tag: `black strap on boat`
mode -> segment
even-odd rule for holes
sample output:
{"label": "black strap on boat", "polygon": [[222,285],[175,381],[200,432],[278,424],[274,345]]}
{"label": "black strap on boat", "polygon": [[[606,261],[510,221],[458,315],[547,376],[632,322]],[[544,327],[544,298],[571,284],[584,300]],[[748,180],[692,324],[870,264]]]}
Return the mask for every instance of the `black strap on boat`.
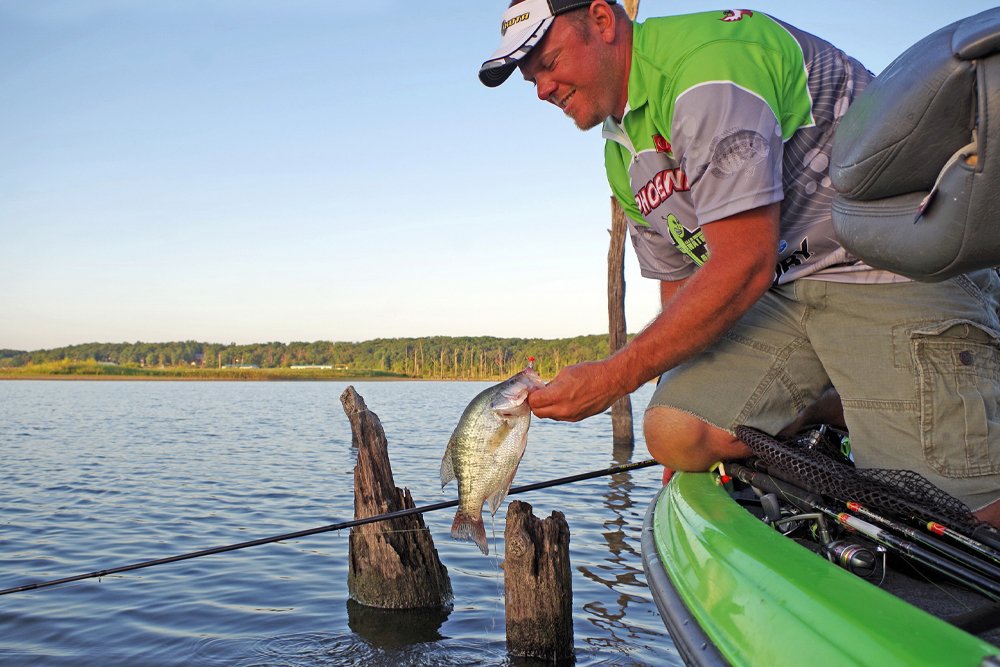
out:
{"label": "black strap on boat", "polygon": [[[29,591],[92,578],[99,578],[114,574],[257,546],[282,541],[290,540],[343,529],[457,506],[459,501],[454,500],[416,507],[268,537],[162,558],[46,581],[18,586],[0,590],[0,595]],[[650,460],[618,465],[607,468],[516,487],[510,489],[507,495],[512,495],[639,469],[658,464],[655,460]]]}

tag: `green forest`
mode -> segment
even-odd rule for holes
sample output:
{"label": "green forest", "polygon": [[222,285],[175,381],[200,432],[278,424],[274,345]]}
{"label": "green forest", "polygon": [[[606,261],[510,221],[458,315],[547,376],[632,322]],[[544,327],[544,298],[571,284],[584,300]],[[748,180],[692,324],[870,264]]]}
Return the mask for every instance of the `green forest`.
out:
{"label": "green forest", "polygon": [[381,377],[490,380],[504,378],[523,368],[530,357],[535,357],[538,372],[549,379],[563,366],[604,357],[608,354],[608,335],[588,335],[561,339],[473,337],[431,337],[380,339],[361,342],[274,342],[240,345],[189,341],[157,343],[91,343],[37,351],[0,350],[0,375],[9,377],[43,375],[68,375],[258,379],[316,379],[342,377]]}

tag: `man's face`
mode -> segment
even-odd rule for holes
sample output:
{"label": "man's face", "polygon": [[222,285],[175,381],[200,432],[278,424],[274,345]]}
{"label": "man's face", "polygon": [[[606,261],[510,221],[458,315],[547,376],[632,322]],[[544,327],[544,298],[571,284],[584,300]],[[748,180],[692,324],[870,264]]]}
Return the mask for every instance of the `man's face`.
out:
{"label": "man's face", "polygon": [[616,106],[615,91],[619,90],[607,47],[589,21],[581,28],[572,22],[579,17],[558,16],[543,38],[520,63],[519,67],[525,79],[535,85],[538,97],[559,107],[583,130],[589,129],[603,122],[607,117],[621,112]]}

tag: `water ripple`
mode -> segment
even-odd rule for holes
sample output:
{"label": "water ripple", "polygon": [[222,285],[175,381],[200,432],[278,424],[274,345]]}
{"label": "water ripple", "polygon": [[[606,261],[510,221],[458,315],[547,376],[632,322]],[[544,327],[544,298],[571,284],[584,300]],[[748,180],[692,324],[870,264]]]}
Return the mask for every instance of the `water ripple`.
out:
{"label": "water ripple", "polygon": [[[0,587],[18,586],[352,519],[354,449],[338,397],[346,385],[334,383],[19,382],[0,382],[0,449],[7,454],[0,487]],[[339,531],[5,597],[0,608],[0,664],[180,666],[191,665],[532,665],[506,655],[501,560],[506,504],[486,526],[492,554],[484,558],[473,544],[449,538],[453,510],[423,515],[454,586],[454,606],[444,610],[383,611],[346,602],[348,531]],[[643,512],[660,483],[652,468],[522,495],[540,518],[561,510],[570,524],[577,665],[680,664],[645,586],[638,550]],[[410,489],[418,505],[454,499],[455,487],[440,489],[437,467],[455,420],[482,383],[375,382],[355,385],[386,428],[396,485]],[[516,484],[521,485],[628,461],[631,453],[611,450],[609,420],[599,417],[580,424],[534,423]]]}

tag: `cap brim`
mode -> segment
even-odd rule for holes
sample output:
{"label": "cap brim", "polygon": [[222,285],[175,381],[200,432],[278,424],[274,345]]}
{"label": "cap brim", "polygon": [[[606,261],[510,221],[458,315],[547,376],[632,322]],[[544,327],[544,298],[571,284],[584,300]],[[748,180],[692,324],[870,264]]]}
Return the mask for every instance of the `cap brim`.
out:
{"label": "cap brim", "polygon": [[542,38],[552,22],[554,17],[548,16],[542,20],[526,26],[520,30],[508,32],[503,38],[499,48],[482,65],[479,71],[479,77],[482,83],[489,87],[496,87],[505,82],[518,64]]}
{"label": "cap brim", "polygon": [[517,61],[510,61],[503,63],[498,63],[493,61],[489,61],[483,64],[479,72],[480,81],[485,85],[489,87],[496,87],[505,82],[517,67]]}

